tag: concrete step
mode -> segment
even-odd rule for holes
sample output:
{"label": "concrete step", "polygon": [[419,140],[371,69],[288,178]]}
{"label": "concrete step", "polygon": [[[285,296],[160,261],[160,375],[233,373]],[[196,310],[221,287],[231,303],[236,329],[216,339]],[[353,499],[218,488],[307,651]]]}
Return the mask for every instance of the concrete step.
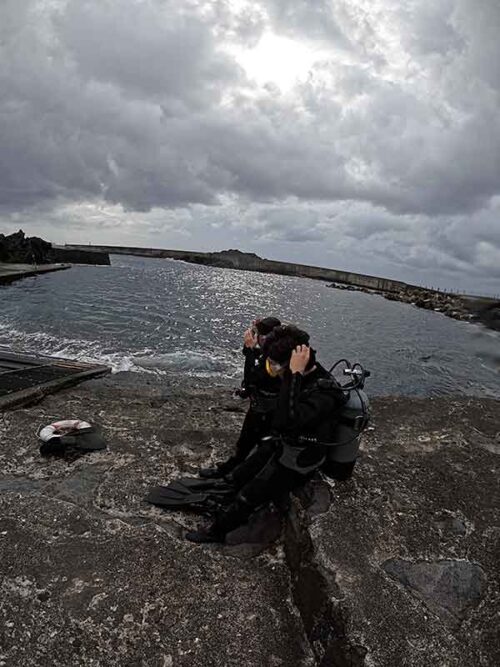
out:
{"label": "concrete step", "polygon": [[0,350],[0,411],[39,400],[48,394],[53,393],[64,387],[72,386],[84,380],[100,376],[108,373],[112,370],[108,366],[43,356],[29,356]]}

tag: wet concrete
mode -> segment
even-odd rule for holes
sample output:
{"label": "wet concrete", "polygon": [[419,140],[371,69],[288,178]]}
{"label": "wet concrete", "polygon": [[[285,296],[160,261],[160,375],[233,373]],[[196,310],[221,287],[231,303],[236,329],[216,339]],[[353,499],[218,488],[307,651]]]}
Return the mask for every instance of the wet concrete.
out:
{"label": "wet concrete", "polygon": [[[283,523],[275,511],[265,513],[246,530],[231,534],[228,545],[199,547],[183,540],[183,531],[198,523],[193,515],[163,512],[143,502],[148,488],[224,457],[232,447],[244,415],[245,404],[234,401],[226,390],[189,386],[181,388],[150,377],[124,374],[90,382],[49,397],[37,406],[2,413],[0,421],[0,666],[127,665],[350,666],[494,665],[500,661],[495,615],[498,611],[498,453],[494,446],[500,432],[499,402],[476,399],[379,399],[374,401],[375,417],[353,480],[337,484],[318,479],[296,499]],[[75,460],[41,459],[36,440],[37,427],[61,418],[84,418],[98,423],[108,442],[108,449]]]}
{"label": "wet concrete", "polygon": [[28,277],[50,272],[64,270],[72,267],[68,264],[57,264],[35,265],[22,264],[4,263],[0,263],[0,284],[5,284]]}

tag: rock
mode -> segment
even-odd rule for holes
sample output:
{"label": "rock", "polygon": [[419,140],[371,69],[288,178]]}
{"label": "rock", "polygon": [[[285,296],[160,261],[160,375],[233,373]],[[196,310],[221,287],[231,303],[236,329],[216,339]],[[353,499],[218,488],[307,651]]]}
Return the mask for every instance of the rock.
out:
{"label": "rock", "polygon": [[110,265],[109,254],[82,249],[69,249],[65,247],[57,247],[37,237],[26,237],[23,231],[19,229],[17,233],[7,236],[0,234],[0,262],[12,263],[31,264],[68,263],[104,265]]}
{"label": "rock", "polygon": [[490,328],[495,330],[500,331],[500,302],[496,302],[480,310],[477,314],[478,318],[482,323]]}
{"label": "rock", "polygon": [[0,261],[13,263],[38,264],[51,263],[52,259],[50,255],[51,251],[51,244],[39,238],[35,237],[27,238],[21,229],[17,233],[7,236],[0,234]]}
{"label": "rock", "polygon": [[437,521],[437,526],[445,537],[450,535],[455,536],[463,536],[467,534],[467,527],[464,521],[450,513],[443,512]]}
{"label": "rock", "polygon": [[465,560],[458,561],[452,560],[411,562],[398,559],[390,559],[383,564],[383,569],[392,577],[398,580],[426,603],[432,611],[448,619],[448,614],[442,612],[449,612],[455,617],[453,621],[458,621],[464,618],[468,610],[477,606],[484,595],[486,584],[486,577],[480,566]]}
{"label": "rock", "polygon": [[329,485],[326,483],[319,477],[312,480],[303,488],[299,490],[298,495],[302,506],[306,511],[309,517],[313,517],[328,511],[331,504],[331,494]]}

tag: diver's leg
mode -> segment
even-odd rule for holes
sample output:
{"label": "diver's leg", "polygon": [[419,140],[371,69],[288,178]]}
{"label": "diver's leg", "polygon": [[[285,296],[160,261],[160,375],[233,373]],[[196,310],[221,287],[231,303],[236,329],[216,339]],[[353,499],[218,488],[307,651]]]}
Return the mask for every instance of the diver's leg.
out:
{"label": "diver's leg", "polygon": [[227,534],[247,522],[249,517],[257,508],[267,504],[273,500],[292,490],[307,480],[310,476],[305,476],[280,465],[275,455],[266,466],[249,482],[242,488],[234,502],[223,511],[218,512],[214,521],[207,529],[201,529],[187,533],[185,538],[190,541],[198,543],[223,542]]}
{"label": "diver's leg", "polygon": [[270,502],[281,498],[284,494],[289,492],[298,486],[305,483],[310,476],[302,475],[281,465],[278,460],[273,458],[268,465],[263,468],[257,475],[240,489],[238,496],[255,509]]}
{"label": "diver's leg", "polygon": [[250,407],[245,417],[237,443],[235,453],[226,461],[218,464],[212,468],[203,468],[199,470],[200,477],[208,479],[213,478],[220,478],[225,476],[232,472],[239,464],[243,462],[253,449],[260,439],[263,429],[262,425],[263,421],[261,413],[257,413]]}
{"label": "diver's leg", "polygon": [[239,490],[257,476],[258,474],[269,461],[276,451],[276,440],[272,440],[264,441],[241,463],[235,467],[233,471],[225,478],[235,489]]}
{"label": "diver's leg", "polygon": [[260,439],[264,435],[265,427],[264,427],[266,415],[260,412],[256,412],[252,407],[250,407],[243,423],[239,438],[236,444],[236,448],[235,454],[232,458],[237,462],[236,465],[244,461],[253,449]]}

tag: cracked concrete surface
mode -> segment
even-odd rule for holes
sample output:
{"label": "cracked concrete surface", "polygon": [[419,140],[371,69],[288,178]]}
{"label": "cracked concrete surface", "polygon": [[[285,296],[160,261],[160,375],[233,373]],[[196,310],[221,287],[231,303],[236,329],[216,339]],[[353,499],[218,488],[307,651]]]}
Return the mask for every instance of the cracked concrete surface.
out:
{"label": "cracked concrete surface", "polygon": [[[375,399],[374,429],[367,435],[354,479],[341,485],[318,479],[293,501],[282,532],[275,512],[264,515],[254,531],[232,534],[229,545],[200,547],[183,540],[183,530],[196,524],[196,516],[164,512],[143,502],[147,488],[225,456],[234,443],[246,406],[231,399],[228,390],[194,386],[176,387],[163,380],[124,374],[91,382],[46,398],[41,404],[0,415],[0,666],[116,665],[175,666],[193,665],[367,667],[500,665],[498,625],[498,452],[495,446],[500,428],[499,403],[488,399]],[[74,460],[40,459],[35,434],[38,426],[59,418],[87,418],[102,426],[109,448]]]}

